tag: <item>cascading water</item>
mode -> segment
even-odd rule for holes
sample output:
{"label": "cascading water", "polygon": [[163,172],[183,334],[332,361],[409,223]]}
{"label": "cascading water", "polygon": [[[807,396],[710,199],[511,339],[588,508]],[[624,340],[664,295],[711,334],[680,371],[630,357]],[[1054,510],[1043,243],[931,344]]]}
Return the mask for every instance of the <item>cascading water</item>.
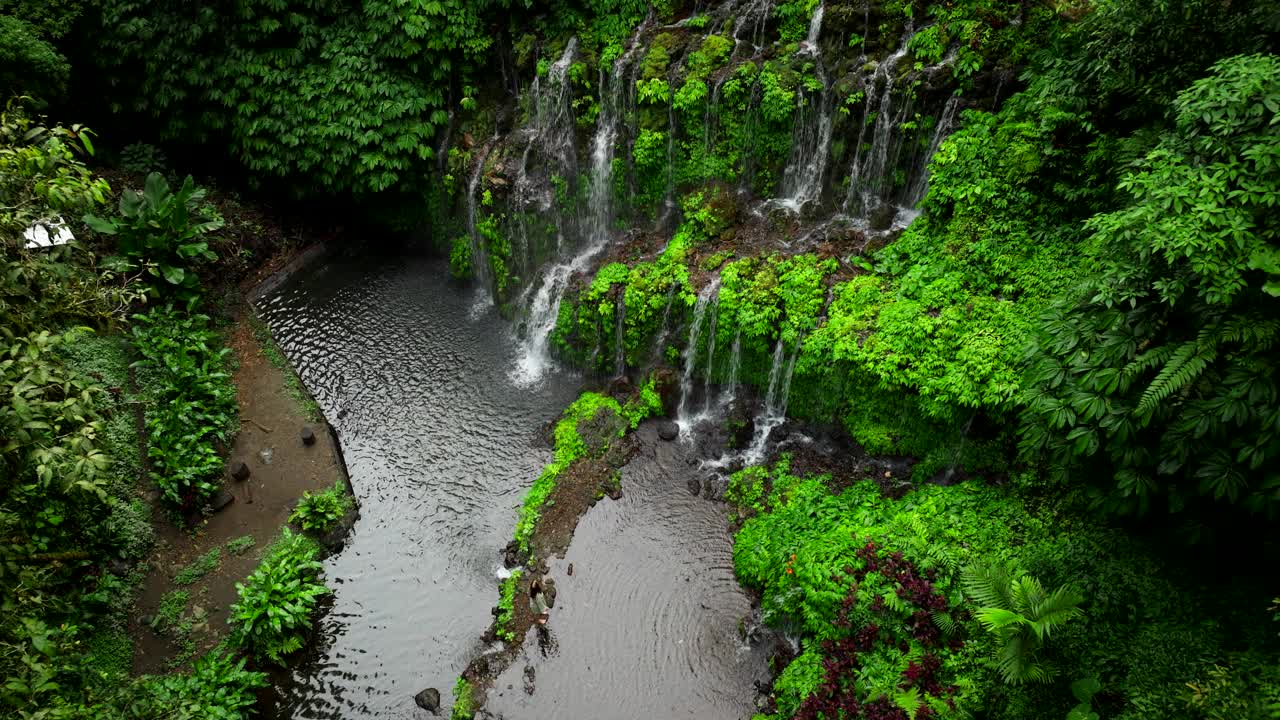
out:
{"label": "cascading water", "polygon": [[609,227],[612,219],[613,161],[626,83],[626,67],[633,59],[644,24],[633,38],[629,49],[615,63],[612,74],[606,77],[603,72],[600,81],[604,100],[599,114],[592,146],[591,180],[588,198],[589,213],[582,229],[584,240],[578,252],[567,262],[554,263],[544,271],[530,305],[520,355],[512,378],[518,383],[527,385],[538,381],[552,362],[549,351],[549,339],[558,318],[561,299],[571,277],[587,270],[594,259],[607,246],[610,236]]}
{"label": "cascading water", "polygon": [[791,157],[785,169],[782,184],[782,196],[777,203],[797,213],[807,204],[818,200],[821,195],[833,128],[834,97],[829,88],[818,40],[824,13],[824,5],[820,3],[812,16],[807,39],[800,50],[800,54],[811,56],[815,64],[815,73],[822,88],[809,97],[801,100],[801,119],[796,125],[796,131],[793,137]]}
{"label": "cascading water", "polygon": [[[561,239],[570,229],[557,211],[549,174],[556,173],[563,177],[577,177],[577,160],[574,140],[576,127],[571,104],[572,90],[567,78],[568,69],[575,56],[577,45],[576,38],[571,38],[561,55],[547,70],[545,78],[536,73],[530,86],[528,112],[529,122],[518,132],[525,145],[515,170],[512,195],[513,206],[516,210],[514,239],[516,246],[513,258],[519,263],[515,268],[517,276],[524,277],[544,258],[549,250],[558,250]],[[550,217],[554,231],[555,248],[535,244],[534,239],[543,237],[540,232],[530,232],[530,217]],[[531,175],[529,170],[531,156],[536,155],[546,171]],[[518,306],[527,308],[527,298],[533,286],[526,285]]]}
{"label": "cascading water", "polygon": [[927,151],[924,155],[920,167],[916,168],[915,181],[912,186],[908,198],[911,206],[918,206],[928,192],[928,177],[927,166],[929,161],[938,149],[941,143],[953,128],[955,118],[960,102],[960,96],[953,94],[947,101],[937,122]]}
{"label": "cascading water", "polygon": [[730,351],[727,381],[721,402],[722,406],[728,407],[736,400],[736,396],[741,364],[741,331],[739,330],[735,335]]}
{"label": "cascading water", "polygon": [[491,290],[493,281],[488,255],[488,250],[477,229],[477,194],[486,163],[496,144],[496,136],[482,148],[468,183],[467,208],[467,227],[471,250],[472,266],[480,286],[487,291]]}
{"label": "cascading water", "polygon": [[[877,65],[873,76],[867,86],[866,113],[875,105],[876,113],[871,146],[864,157],[859,143],[851,171],[849,188],[844,205],[846,211],[855,214],[869,213],[878,207],[886,190],[886,172],[889,168],[888,158],[895,124],[892,109],[892,97],[895,81],[895,71],[900,60],[908,53],[912,32],[908,32],[897,50]],[[877,93],[875,102],[871,101],[873,91]]]}
{"label": "cascading water", "polygon": [[751,444],[741,458],[746,465],[758,464],[764,460],[768,441],[772,432],[785,421],[791,383],[796,363],[802,344],[802,339],[798,339],[795,350],[788,360],[784,343],[780,338],[775,346],[770,370],[769,383],[764,406],[755,423],[755,430]]}
{"label": "cascading water", "polygon": [[718,307],[718,294],[721,280],[717,276],[699,292],[695,303],[689,338],[684,355],[684,367],[680,382],[680,399],[677,411],[677,422],[683,435],[697,423],[698,417],[689,417],[689,403],[692,392],[692,380],[698,354],[698,347],[709,308],[714,316]]}
{"label": "cascading water", "polygon": [[710,416],[712,412],[712,401],[711,388],[717,341],[719,300],[717,292],[714,305],[711,310],[708,333],[708,350],[704,374],[704,405],[698,419],[702,419]]}

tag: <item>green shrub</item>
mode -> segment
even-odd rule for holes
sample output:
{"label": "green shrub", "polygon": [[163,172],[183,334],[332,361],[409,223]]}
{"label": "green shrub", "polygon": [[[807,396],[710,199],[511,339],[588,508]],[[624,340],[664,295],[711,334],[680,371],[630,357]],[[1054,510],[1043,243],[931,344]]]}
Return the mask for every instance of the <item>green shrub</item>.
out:
{"label": "green shrub", "polygon": [[189,673],[146,678],[140,683],[140,697],[134,704],[131,717],[163,717],[175,720],[244,720],[250,717],[257,700],[256,691],[269,685],[266,673],[245,670],[245,658],[238,659],[220,650],[215,650],[196,661]]}
{"label": "green shrub", "polygon": [[194,507],[218,490],[223,461],[216,443],[229,441],[236,427],[237,409],[235,389],[225,368],[224,358],[231,351],[223,346],[220,336],[208,327],[209,317],[196,314],[186,315],[168,306],[145,314],[135,315],[133,333],[135,346],[144,359],[138,364],[154,372],[161,387],[156,406],[148,409],[147,427],[153,478],[167,500],[186,508]]}
{"label": "green shrub", "polygon": [[315,493],[307,491],[299,501],[290,517],[290,522],[298,523],[305,531],[325,532],[344,516],[352,503],[340,480],[335,486],[327,490]]}
{"label": "green shrub", "polygon": [[99,233],[116,237],[119,256],[107,259],[109,267],[122,272],[143,269],[161,283],[155,286],[163,295],[171,291],[184,301],[198,294],[200,282],[195,269],[196,263],[216,260],[217,256],[200,237],[223,226],[223,221],[212,208],[203,204],[204,190],[195,188],[193,179],[189,175],[177,193],[172,192],[165,177],[156,171],[146,176],[144,192],[140,194],[130,189],[124,189],[119,203],[118,218],[106,219],[90,214],[84,216],[84,222]]}
{"label": "green shrub", "polygon": [[305,535],[295,535],[285,528],[280,539],[274,544],[263,561],[244,583],[237,583],[238,601],[230,608],[234,640],[257,658],[283,664],[284,657],[302,647],[312,626],[313,614],[321,597],[330,592],[321,579],[324,566],[318,561],[319,547]]}

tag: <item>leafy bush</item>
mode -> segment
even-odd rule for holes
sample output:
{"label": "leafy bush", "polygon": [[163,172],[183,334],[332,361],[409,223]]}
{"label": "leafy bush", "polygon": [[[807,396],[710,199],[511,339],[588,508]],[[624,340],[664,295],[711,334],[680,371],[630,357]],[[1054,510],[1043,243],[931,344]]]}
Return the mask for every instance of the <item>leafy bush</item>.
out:
{"label": "leafy bush", "polygon": [[298,522],[305,531],[325,532],[335,523],[343,517],[350,507],[351,501],[342,484],[341,480],[333,488],[315,493],[307,491],[299,501],[290,517],[290,522]]}
{"label": "leafy bush", "polygon": [[450,714],[450,720],[472,720],[475,714],[474,687],[464,678],[460,677],[454,686],[454,695],[455,699]]}
{"label": "leafy bush", "polygon": [[269,685],[266,673],[245,670],[245,658],[238,659],[220,650],[216,650],[195,661],[190,673],[142,679],[140,697],[132,709],[136,717],[148,718],[158,711],[165,717],[175,720],[244,720],[251,716],[257,700],[256,691]]}
{"label": "leafy bush", "polygon": [[263,561],[244,583],[237,583],[238,600],[230,609],[234,640],[257,658],[282,663],[285,656],[301,648],[312,627],[314,613],[320,598],[330,592],[321,579],[324,566],[318,561],[319,547],[305,535],[295,535],[285,528],[279,540],[271,547]]}
{"label": "leafy bush", "polygon": [[199,292],[199,278],[194,268],[198,262],[216,260],[217,256],[200,237],[223,226],[223,221],[211,208],[203,203],[204,190],[195,188],[193,179],[189,175],[177,193],[172,192],[165,177],[156,171],[146,176],[144,192],[140,194],[130,189],[123,190],[119,203],[118,218],[103,219],[91,214],[84,215],[84,222],[99,233],[116,237],[117,250],[122,257],[110,258],[112,269],[126,272],[140,267],[165,284],[157,286],[160,291],[171,290],[181,299],[189,300]]}
{"label": "leafy bush", "polygon": [[166,159],[163,151],[153,145],[146,143],[134,143],[122,148],[119,167],[126,172],[141,174],[155,172],[162,172],[166,166]]}
{"label": "leafy bush", "polygon": [[234,433],[237,417],[236,395],[223,359],[231,350],[222,346],[221,336],[208,327],[209,318],[203,315],[182,313],[169,306],[150,313],[135,315],[133,333],[136,348],[144,358],[139,364],[156,372],[162,384],[158,405],[148,409],[147,427],[153,478],[166,499],[185,508],[193,508],[217,491],[223,466],[217,443],[228,441]]}

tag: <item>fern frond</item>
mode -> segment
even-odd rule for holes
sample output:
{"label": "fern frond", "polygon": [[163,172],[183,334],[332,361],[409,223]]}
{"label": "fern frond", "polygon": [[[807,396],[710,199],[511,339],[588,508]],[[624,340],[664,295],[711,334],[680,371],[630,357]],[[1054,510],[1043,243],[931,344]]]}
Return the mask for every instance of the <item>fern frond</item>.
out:
{"label": "fern frond", "polygon": [[1015,606],[1010,590],[1011,585],[1009,573],[1004,566],[993,564],[967,566],[962,572],[962,586],[966,594],[979,605],[1013,610]]}
{"label": "fern frond", "polygon": [[1154,412],[1157,406],[1171,395],[1191,384],[1216,357],[1216,346],[1212,345],[1206,347],[1193,340],[1180,345],[1142,395],[1136,411],[1139,416],[1149,418]]}
{"label": "fern frond", "polygon": [[935,610],[930,612],[931,617],[934,623],[945,636],[949,636],[953,635],[956,629],[956,623],[949,613]]}

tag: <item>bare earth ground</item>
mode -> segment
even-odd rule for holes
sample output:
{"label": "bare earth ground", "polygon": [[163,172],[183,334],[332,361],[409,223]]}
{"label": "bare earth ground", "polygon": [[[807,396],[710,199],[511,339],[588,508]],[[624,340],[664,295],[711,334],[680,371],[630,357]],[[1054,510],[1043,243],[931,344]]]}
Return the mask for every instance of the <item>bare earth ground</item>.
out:
{"label": "bare earth ground", "polygon": [[[230,332],[228,343],[239,363],[234,375],[242,426],[228,457],[228,467],[242,458],[252,472],[246,483],[227,478],[225,488],[235,499],[229,506],[188,528],[156,513],[157,546],[149,559],[150,567],[139,593],[129,633],[136,641],[134,673],[159,673],[185,662],[217,644],[228,628],[229,607],[236,601],[236,585],[255,569],[264,551],[287,523],[294,505],[305,491],[323,490],[345,479],[339,453],[323,420],[314,424],[317,443],[307,448],[301,440],[301,428],[311,422],[304,407],[286,389],[286,373],[271,364],[252,331],[247,314],[242,314]],[[159,632],[144,620],[155,618],[163,597],[176,589],[189,592],[175,631]],[[174,584],[174,577],[192,561],[216,548],[222,548],[218,567],[188,586]],[[245,536],[253,537],[254,545],[238,555],[227,552],[226,543]],[[268,448],[273,452],[268,464],[259,453]]]}

